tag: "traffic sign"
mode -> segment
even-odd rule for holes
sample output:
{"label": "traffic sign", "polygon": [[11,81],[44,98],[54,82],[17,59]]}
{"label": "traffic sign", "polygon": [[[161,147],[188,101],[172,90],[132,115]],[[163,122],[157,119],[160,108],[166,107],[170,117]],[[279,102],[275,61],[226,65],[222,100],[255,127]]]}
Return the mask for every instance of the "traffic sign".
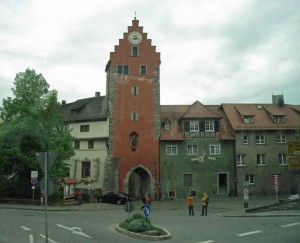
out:
{"label": "traffic sign", "polygon": [[147,218],[150,214],[150,205],[151,204],[147,203],[144,208],[144,214]]}
{"label": "traffic sign", "polygon": [[[57,153],[53,152],[40,152],[36,154],[36,157],[41,167],[44,172],[52,167],[53,163],[55,160],[57,156]],[[45,159],[47,162],[47,168],[45,168]]]}
{"label": "traffic sign", "polygon": [[31,178],[38,178],[38,171],[31,171]]}
{"label": "traffic sign", "polygon": [[36,185],[38,183],[38,179],[36,178],[31,178],[31,183],[32,185]]}

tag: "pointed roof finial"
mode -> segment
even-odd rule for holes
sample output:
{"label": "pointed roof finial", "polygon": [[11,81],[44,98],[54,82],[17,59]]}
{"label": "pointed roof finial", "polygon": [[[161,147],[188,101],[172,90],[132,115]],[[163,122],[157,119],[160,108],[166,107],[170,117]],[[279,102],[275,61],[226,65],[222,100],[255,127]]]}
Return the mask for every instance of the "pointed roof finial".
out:
{"label": "pointed roof finial", "polygon": [[136,12],[135,10],[135,15],[134,20],[136,20]]}

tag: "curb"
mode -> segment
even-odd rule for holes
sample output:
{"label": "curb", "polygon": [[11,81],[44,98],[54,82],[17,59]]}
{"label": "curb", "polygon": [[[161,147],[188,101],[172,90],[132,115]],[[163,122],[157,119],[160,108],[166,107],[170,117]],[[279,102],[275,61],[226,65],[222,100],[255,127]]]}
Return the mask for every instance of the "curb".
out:
{"label": "curb", "polygon": [[120,225],[116,225],[115,227],[116,231],[125,235],[138,239],[152,241],[156,241],[167,240],[171,238],[171,233],[163,229],[162,229],[166,234],[167,235],[159,236],[154,236],[141,234],[133,232],[128,231],[120,227],[118,226]]}

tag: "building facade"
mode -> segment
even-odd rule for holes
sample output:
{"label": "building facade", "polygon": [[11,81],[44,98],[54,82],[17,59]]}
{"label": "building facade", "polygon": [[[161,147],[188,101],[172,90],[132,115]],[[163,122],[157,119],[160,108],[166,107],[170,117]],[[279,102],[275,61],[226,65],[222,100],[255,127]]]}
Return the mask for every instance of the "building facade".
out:
{"label": "building facade", "polygon": [[160,179],[159,156],[160,118],[160,53],[156,51],[156,47],[152,45],[151,39],[148,39],[147,33],[143,32],[143,27],[139,26],[139,21],[135,19],[129,27],[127,32],[123,34],[123,38],[119,40],[119,44],[115,46],[114,51],[110,53],[110,57],[106,69],[107,76],[106,89],[106,95],[108,100],[109,116],[109,130],[108,155],[106,163],[105,188],[112,190],[117,190],[126,192],[130,194],[134,197],[139,198],[146,192],[150,193],[157,197],[159,193],[159,183]]}
{"label": "building facade", "polygon": [[289,194],[298,189],[300,181],[298,167],[296,171],[288,168],[287,140],[299,140],[300,114],[300,105],[284,105],[283,96],[273,96],[272,104],[234,104],[204,105],[197,101],[190,105],[160,105],[160,54],[135,18],[110,55],[106,68],[106,95],[93,97],[62,105],[62,110],[66,117],[65,122],[74,137],[76,155],[68,161],[70,168],[70,179],[66,178],[66,185],[73,183],[65,188],[66,196],[73,187],[104,191],[123,191],[139,199],[146,191],[156,198],[184,198],[189,194],[199,197],[205,192],[211,195],[241,195],[245,187],[249,187],[251,193],[257,195],[269,195],[274,193],[273,176],[280,178],[279,193]]}

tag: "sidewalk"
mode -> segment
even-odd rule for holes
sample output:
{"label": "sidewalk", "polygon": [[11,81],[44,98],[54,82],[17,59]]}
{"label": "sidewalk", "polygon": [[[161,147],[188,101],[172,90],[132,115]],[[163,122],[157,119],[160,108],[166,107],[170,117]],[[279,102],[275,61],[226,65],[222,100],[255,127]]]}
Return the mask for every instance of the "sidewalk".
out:
{"label": "sidewalk", "polygon": [[[244,209],[243,200],[241,197],[215,196],[210,197],[209,209],[209,213],[219,216],[226,217],[259,217],[282,216],[300,216],[300,210],[298,209],[273,211],[257,212],[248,212]],[[87,203],[82,206],[76,205],[54,206],[47,206],[48,211],[96,211],[107,210],[124,210],[124,207],[119,205],[102,203]],[[178,199],[176,200],[167,200],[153,201],[151,207],[157,210],[186,210],[186,199]],[[249,201],[249,209],[256,209],[258,208],[276,204],[276,200],[274,196],[268,196],[264,197],[252,196]],[[45,206],[30,205],[10,204],[6,204],[0,203],[0,209],[11,209],[32,210],[45,211]],[[201,207],[201,203],[200,199],[195,198],[195,208],[199,211]],[[139,201],[134,201],[135,209],[139,207],[142,203]],[[282,199],[286,199],[287,197],[282,196]]]}

